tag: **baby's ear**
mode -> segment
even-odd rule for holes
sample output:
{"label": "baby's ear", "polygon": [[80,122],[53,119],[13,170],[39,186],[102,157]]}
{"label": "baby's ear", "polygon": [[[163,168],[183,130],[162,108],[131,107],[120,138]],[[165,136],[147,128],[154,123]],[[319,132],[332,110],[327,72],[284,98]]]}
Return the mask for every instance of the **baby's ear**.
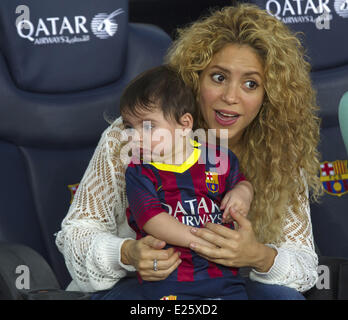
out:
{"label": "baby's ear", "polygon": [[[192,130],[193,126],[193,118],[191,114],[190,113],[186,113],[180,117],[180,124],[182,125],[184,132],[188,132],[188,131]],[[186,130],[187,129],[189,130]]]}

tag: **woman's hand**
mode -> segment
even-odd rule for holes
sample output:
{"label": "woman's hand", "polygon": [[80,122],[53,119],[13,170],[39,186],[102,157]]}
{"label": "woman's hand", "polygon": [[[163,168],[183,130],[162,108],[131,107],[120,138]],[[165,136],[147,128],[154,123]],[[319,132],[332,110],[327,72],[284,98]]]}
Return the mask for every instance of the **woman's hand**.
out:
{"label": "woman's hand", "polygon": [[230,223],[233,221],[232,216],[232,212],[237,212],[241,214],[245,217],[247,216],[250,209],[251,203],[253,199],[253,188],[249,181],[240,181],[233,189],[226,193],[221,202],[220,209],[224,211],[222,218],[222,223]]}
{"label": "woman's hand", "polygon": [[[180,256],[180,252],[177,252],[172,248],[164,250],[165,242],[148,235],[148,236],[138,240],[126,240],[123,244],[121,250],[121,262],[128,265],[133,265],[139,273],[142,279],[148,281],[157,281],[166,279],[178,266],[181,262]],[[157,271],[153,270],[154,263],[154,259],[157,259]]]}
{"label": "woman's hand", "polygon": [[191,244],[190,248],[209,261],[226,266],[235,267],[252,267],[261,272],[267,272],[273,264],[277,251],[258,242],[253,231],[250,221],[242,215],[236,212],[232,213],[233,220],[236,220],[239,226],[238,230],[232,230],[224,226],[210,223],[206,223],[205,228],[193,228],[192,231],[195,235],[218,246],[218,249],[214,249],[194,243]]}

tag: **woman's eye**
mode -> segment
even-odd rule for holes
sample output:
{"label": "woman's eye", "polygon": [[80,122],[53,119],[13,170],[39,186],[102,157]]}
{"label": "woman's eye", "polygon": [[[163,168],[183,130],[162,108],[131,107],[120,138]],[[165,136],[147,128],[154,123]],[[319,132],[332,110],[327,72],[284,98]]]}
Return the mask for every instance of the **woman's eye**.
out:
{"label": "woman's eye", "polygon": [[212,78],[215,82],[222,82],[226,79],[225,78],[222,74],[214,74],[213,73]]}
{"label": "woman's eye", "polygon": [[257,88],[258,86],[258,84],[254,81],[250,80],[246,82],[246,85],[248,89],[252,89],[253,90]]}

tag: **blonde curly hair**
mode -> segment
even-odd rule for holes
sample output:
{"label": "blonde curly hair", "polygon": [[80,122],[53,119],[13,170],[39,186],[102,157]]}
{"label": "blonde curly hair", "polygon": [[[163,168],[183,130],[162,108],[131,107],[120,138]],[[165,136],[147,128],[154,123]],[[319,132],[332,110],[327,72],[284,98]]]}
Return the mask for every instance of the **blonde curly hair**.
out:
{"label": "blonde curly hair", "polygon": [[[305,53],[300,41],[284,24],[256,6],[248,4],[241,4],[236,6],[219,9],[185,28],[178,30],[178,38],[174,42],[167,55],[166,62],[178,70],[187,85],[191,86],[199,100],[199,75],[210,63],[214,54],[228,44],[246,45],[253,48],[263,63],[265,96],[260,112],[244,132],[239,144],[241,149],[239,156],[240,166],[248,180],[252,183],[255,191],[255,197],[249,214],[257,239],[264,243],[279,243],[282,239],[282,232],[285,221],[286,213],[290,206],[296,215],[304,214],[301,208],[307,200],[307,184],[313,200],[317,200],[322,192],[322,186],[318,177],[319,163],[319,154],[317,150],[320,121],[317,115],[316,96],[311,84],[309,73],[310,65],[304,58]],[[202,125],[207,127],[201,117]]]}

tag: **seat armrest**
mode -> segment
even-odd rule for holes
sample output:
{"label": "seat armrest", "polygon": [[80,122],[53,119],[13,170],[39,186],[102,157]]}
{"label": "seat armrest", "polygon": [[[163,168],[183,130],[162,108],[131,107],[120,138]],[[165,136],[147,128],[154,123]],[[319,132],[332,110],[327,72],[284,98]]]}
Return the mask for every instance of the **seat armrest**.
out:
{"label": "seat armrest", "polygon": [[50,288],[56,290],[61,289],[57,280],[51,268],[42,256],[32,249],[30,247],[19,244],[7,243],[0,243],[0,299],[9,300],[21,300],[24,298],[19,290],[34,290],[38,288]]}
{"label": "seat armrest", "polygon": [[339,284],[340,282],[338,289],[338,300],[348,300],[348,259],[347,262],[343,263],[340,265],[339,276]]}
{"label": "seat armrest", "polygon": [[322,273],[319,272],[319,278],[317,284],[303,295],[309,300],[335,300],[348,299],[348,259],[335,257],[319,256],[319,267],[322,266],[325,268],[321,268]]}
{"label": "seat armrest", "polygon": [[36,289],[34,290],[21,290],[20,292],[23,300],[90,300],[92,294],[90,293],[81,292],[73,291],[67,291],[59,289]]}

